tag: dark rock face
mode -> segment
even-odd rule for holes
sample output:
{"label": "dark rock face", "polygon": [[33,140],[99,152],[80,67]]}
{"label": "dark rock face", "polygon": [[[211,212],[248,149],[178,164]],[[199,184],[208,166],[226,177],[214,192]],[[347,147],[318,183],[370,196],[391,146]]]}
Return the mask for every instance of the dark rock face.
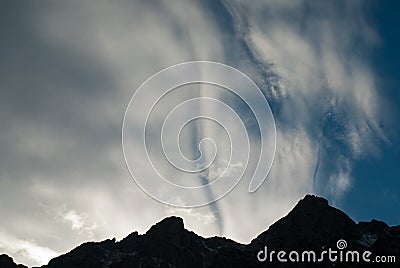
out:
{"label": "dark rock face", "polygon": [[[381,221],[361,222],[357,224],[344,213],[336,208],[331,207],[325,199],[315,196],[307,195],[304,199],[300,200],[290,213],[272,225],[249,244],[243,245],[222,237],[204,238],[184,229],[183,219],[176,217],[168,217],[150,228],[146,234],[140,236],[136,231],[117,243],[115,239],[98,242],[84,243],[66,254],[53,259],[46,267],[194,267],[338,267],[396,267],[396,264],[358,263],[332,263],[326,258],[321,262],[278,262],[276,255],[278,251],[284,250],[288,254],[292,251],[300,252],[307,250],[316,252],[317,260],[321,252],[328,249],[338,250],[337,241],[341,239],[345,240],[348,244],[342,251],[357,250],[361,254],[367,250],[372,252],[371,259],[378,255],[387,256],[395,256],[398,267],[400,267],[400,226],[390,227]],[[275,258],[261,262],[257,258],[257,254],[261,251],[267,247],[268,252],[275,251]],[[0,257],[0,267],[17,267],[9,256],[4,255]]]}
{"label": "dark rock face", "polygon": [[12,268],[17,267],[22,268],[27,266],[22,265],[18,265],[15,263],[14,262],[12,258],[7,255],[3,254],[1,255],[0,256],[0,267],[3,268]]}
{"label": "dark rock face", "polygon": [[278,262],[276,256],[273,260],[272,263],[281,267],[386,267],[392,267],[394,264],[385,263],[380,265],[362,262],[361,256],[364,251],[369,251],[373,253],[369,259],[373,259],[376,255],[391,256],[395,256],[398,266],[400,262],[400,226],[394,227],[390,227],[383,222],[373,220],[370,222],[361,222],[357,224],[343,212],[333,207],[329,206],[327,200],[315,196],[307,195],[304,199],[300,200],[288,215],[279,220],[275,223],[266,231],[261,234],[250,243],[249,247],[251,252],[255,254],[266,245],[271,252],[273,250],[277,252],[283,250],[288,253],[294,250],[300,252],[308,250],[312,250],[316,252],[317,261],[321,252],[330,249],[338,251],[337,242],[340,240],[345,240],[347,244],[343,250],[344,254],[348,251],[359,251],[361,263],[335,263],[330,262],[326,255],[322,263],[288,263],[284,265]]}
{"label": "dark rock face", "polygon": [[330,245],[335,245],[336,241],[343,238],[349,239],[356,232],[357,226],[355,222],[349,218],[346,214],[339,210],[328,205],[328,201],[322,198],[308,195],[295,206],[289,214],[272,225],[267,231],[263,233],[251,242],[252,248],[261,248],[265,245],[279,249],[307,249]]}

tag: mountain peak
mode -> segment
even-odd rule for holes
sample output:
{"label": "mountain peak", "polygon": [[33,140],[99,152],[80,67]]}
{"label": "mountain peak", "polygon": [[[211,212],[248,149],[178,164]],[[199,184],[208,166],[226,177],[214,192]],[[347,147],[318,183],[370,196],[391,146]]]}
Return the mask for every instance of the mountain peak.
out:
{"label": "mountain peak", "polygon": [[[183,219],[173,216],[164,219],[151,227],[146,234],[140,235],[135,231],[122,240],[116,243],[115,239],[98,242],[88,242],[79,246],[68,253],[52,259],[46,267],[207,267],[265,267],[263,263],[257,261],[256,257],[258,252],[266,247],[272,250],[313,250],[318,252],[327,247],[335,248],[337,241],[343,238],[351,249],[369,250],[376,254],[396,256],[396,259],[400,257],[400,226],[390,227],[381,221],[361,222],[357,224],[343,212],[329,205],[326,199],[308,194],[284,217],[272,225],[249,244],[243,245],[230,240],[216,237],[212,238],[205,238],[185,229]],[[18,267],[9,256],[0,255],[0,267]],[[332,263],[321,263],[322,267],[332,267]],[[299,267],[297,262],[286,267]]]}
{"label": "mountain peak", "polygon": [[339,220],[346,221],[347,224],[355,224],[355,222],[348,216],[345,213],[338,209],[329,205],[328,201],[324,198],[313,195],[307,195],[302,199],[300,200],[288,215],[288,217],[292,217],[301,219],[306,220],[306,219],[315,221],[315,220],[324,222],[329,223],[325,220],[332,218]]}
{"label": "mountain peak", "polygon": [[163,232],[174,233],[180,232],[185,229],[184,228],[184,223],[182,218],[174,216],[170,216],[161,220],[161,221],[151,227],[147,233],[148,234]]}
{"label": "mountain peak", "polygon": [[[353,220],[343,212],[329,205],[327,199],[312,195],[306,195],[303,199],[299,201],[293,209],[286,216],[275,223],[265,232],[251,242],[258,247],[263,244],[267,243],[278,248],[290,248],[292,247],[303,248],[309,245],[315,247],[329,243],[333,243],[343,237],[347,237],[351,234],[355,233],[357,226]],[[287,239],[289,237],[292,239]]]}
{"label": "mountain peak", "polygon": [[313,207],[313,208],[318,207],[328,207],[329,205],[328,201],[324,198],[314,195],[307,194],[304,198],[299,201],[296,207],[298,206]]}

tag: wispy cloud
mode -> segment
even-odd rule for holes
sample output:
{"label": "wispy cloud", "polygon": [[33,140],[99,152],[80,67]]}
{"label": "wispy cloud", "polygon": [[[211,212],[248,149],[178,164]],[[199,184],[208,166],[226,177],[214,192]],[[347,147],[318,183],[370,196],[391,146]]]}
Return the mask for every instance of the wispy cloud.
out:
{"label": "wispy cloud", "polygon": [[[121,151],[121,123],[125,108],[135,88],[160,69],[181,62],[193,60],[211,60],[230,64],[251,76],[264,91],[276,116],[278,141],[276,159],[267,182],[254,194],[249,195],[247,191],[249,181],[245,179],[230,193],[217,203],[226,235],[242,242],[247,242],[290,209],[298,199],[308,192],[322,192],[339,201],[351,187],[355,179],[351,174],[354,161],[377,152],[381,141],[388,141],[381,126],[382,115],[380,107],[387,105],[378,92],[373,69],[368,62],[369,50],[380,41],[367,19],[363,1],[295,1],[289,0],[259,1],[250,1],[198,1],[185,1],[158,3],[150,1],[119,2],[101,1],[94,6],[67,0],[59,6],[41,4],[25,6],[13,1],[9,9],[0,10],[7,34],[2,43],[0,117],[2,121],[0,176],[1,213],[14,222],[1,222],[3,231],[1,240],[5,252],[18,257],[18,250],[23,249],[46,260],[57,252],[63,252],[91,237],[98,239],[116,236],[122,238],[134,229],[143,232],[165,215],[178,214],[184,217],[186,226],[202,235],[218,234],[218,218],[211,207],[185,210],[168,209],[145,194],[133,182],[126,169]],[[45,204],[51,213],[46,213],[38,203]],[[212,172],[218,174],[223,170],[217,165]]]}
{"label": "wispy cloud", "polygon": [[2,252],[6,252],[12,255],[17,263],[23,263],[32,266],[44,265],[48,263],[49,260],[59,255],[59,253],[51,249],[46,247],[39,244],[34,241],[25,240],[5,233],[0,230],[0,249]]}
{"label": "wispy cloud", "polygon": [[[209,211],[199,211],[198,209],[188,208],[184,208],[168,206],[165,206],[165,211],[166,215],[173,215],[182,217],[186,219],[191,222],[192,225],[194,221],[196,225],[197,224],[206,225],[215,223],[217,219],[216,215],[213,212]],[[179,200],[175,200],[176,203],[179,204]]]}
{"label": "wispy cloud", "polygon": [[67,205],[54,206],[56,205],[51,206],[42,204],[39,206],[42,207],[46,213],[51,215],[57,222],[61,222],[68,225],[72,231],[76,231],[79,234],[84,234],[89,239],[94,239],[94,232],[97,226],[96,222],[90,220],[88,215],[85,213],[75,211],[77,210],[67,208]]}
{"label": "wispy cloud", "polygon": [[[226,1],[225,4],[235,20],[237,33],[245,42],[255,60],[266,67],[260,71],[260,81],[275,107],[277,121],[283,135],[290,137],[300,129],[304,131],[300,143],[309,143],[311,147],[330,153],[330,158],[319,159],[321,166],[314,179],[323,180],[328,168],[326,162],[336,158],[338,165],[328,171],[330,180],[342,181],[345,173],[351,173],[352,160],[376,153],[378,142],[387,141],[383,130],[379,127],[382,117],[378,107],[385,102],[378,94],[373,71],[365,57],[373,47],[379,43],[379,37],[368,22],[364,7],[365,2],[350,2],[340,1],[319,3],[300,1],[253,1],[249,3]],[[330,192],[332,187],[336,187],[335,196],[349,190],[351,185],[344,187],[342,182],[333,183],[326,189],[316,187],[314,191]],[[317,163],[316,158],[321,158],[324,154],[317,155],[313,153],[308,155],[309,163]],[[296,170],[300,166],[287,164],[286,169]],[[295,153],[290,150],[286,154]]]}

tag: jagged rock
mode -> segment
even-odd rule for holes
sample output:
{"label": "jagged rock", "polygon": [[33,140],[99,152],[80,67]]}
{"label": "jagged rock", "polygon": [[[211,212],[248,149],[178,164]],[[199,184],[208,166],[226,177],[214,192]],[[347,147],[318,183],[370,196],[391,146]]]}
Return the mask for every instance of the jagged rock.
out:
{"label": "jagged rock", "polygon": [[[98,242],[90,242],[82,244],[68,253],[53,259],[45,267],[181,267],[271,267],[271,265],[281,267],[351,267],[355,266],[368,267],[365,263],[334,263],[327,261],[320,263],[279,263],[276,258],[271,262],[260,262],[257,258],[257,254],[266,247],[277,252],[281,250],[290,251],[312,250],[318,253],[329,248],[337,250],[337,240],[344,239],[347,243],[346,250],[370,251],[376,254],[396,257],[397,265],[400,261],[400,226],[390,227],[385,223],[375,220],[368,222],[361,222],[357,224],[343,212],[329,205],[325,199],[311,195],[307,195],[284,217],[272,225],[247,245],[240,244],[228,239],[219,237],[205,238],[185,229],[183,219],[176,217],[168,217],[150,228],[146,234],[140,236],[136,231],[117,243],[115,239]],[[2,255],[0,259],[0,267],[18,267],[8,256]],[[371,262],[369,266],[376,267]],[[389,267],[387,265],[377,267]]]}
{"label": "jagged rock", "polygon": [[340,239],[354,239],[357,232],[357,224],[343,212],[329,205],[326,199],[314,196],[308,195],[303,199],[298,202],[298,203],[287,216],[279,220],[271,226],[267,231],[263,233],[251,242],[251,247],[257,249],[266,245],[277,249],[294,250],[314,248],[320,248],[324,246],[334,245]]}
{"label": "jagged rock", "polygon": [[19,264],[18,265],[14,262],[12,258],[5,254],[1,254],[0,257],[0,267],[3,268],[16,268],[14,267],[22,268],[26,267],[26,266]]}

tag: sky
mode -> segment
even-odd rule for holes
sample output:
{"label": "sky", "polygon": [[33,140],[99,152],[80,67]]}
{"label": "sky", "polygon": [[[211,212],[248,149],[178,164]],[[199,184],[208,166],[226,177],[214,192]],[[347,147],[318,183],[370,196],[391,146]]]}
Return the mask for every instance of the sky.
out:
{"label": "sky", "polygon": [[[168,215],[183,216],[186,228],[206,237],[217,235],[227,237],[242,243],[248,243],[271,224],[284,215],[308,192],[327,198],[330,203],[346,212],[356,221],[382,220],[391,225],[400,225],[400,145],[399,128],[400,78],[397,67],[400,43],[396,9],[390,1],[294,1],[290,0],[252,1],[96,1],[24,2],[2,1],[0,11],[0,252],[8,254],[17,262],[31,266],[46,264],[51,258],[67,252],[84,241],[99,241],[114,237],[121,239],[133,231],[145,232],[154,224]],[[277,142],[274,161],[267,179],[255,193],[249,194],[248,187],[251,175],[247,172],[231,192],[216,202],[197,208],[174,207],[158,202],[142,191],[132,178],[125,162],[121,139],[123,118],[132,96],[144,81],[164,68],[187,61],[212,61],[232,66],[253,80],[268,101],[275,120]],[[263,139],[248,108],[231,93],[218,87],[189,85],[184,89],[174,91],[154,116],[154,122],[161,123],[166,109],[196,96],[211,97],[227,103],[241,115],[251,143],[233,143],[231,147],[240,152],[250,148],[252,153],[247,164],[232,162],[227,174],[236,179],[242,168],[254,169]],[[228,144],[223,129],[212,123],[200,120],[182,132],[184,153],[192,157],[198,155],[198,142],[209,135],[214,138],[220,153],[217,164],[207,172],[192,177],[190,182],[201,184],[219,175],[227,162]],[[160,137],[149,130],[152,157],[161,170],[165,159],[158,146]],[[231,122],[232,115],[219,112],[220,117],[233,134],[240,128]],[[184,183],[189,177],[174,170],[168,172],[175,180]],[[130,122],[134,134],[143,127],[134,120]],[[139,161],[147,161],[145,157],[133,150],[131,156]],[[143,114],[141,107],[132,107],[133,118]],[[209,111],[210,106],[204,105],[196,108],[198,113]],[[205,198],[214,199],[213,191],[203,193]],[[132,146],[140,146],[142,141],[133,139]],[[248,90],[248,98],[259,96]]]}

